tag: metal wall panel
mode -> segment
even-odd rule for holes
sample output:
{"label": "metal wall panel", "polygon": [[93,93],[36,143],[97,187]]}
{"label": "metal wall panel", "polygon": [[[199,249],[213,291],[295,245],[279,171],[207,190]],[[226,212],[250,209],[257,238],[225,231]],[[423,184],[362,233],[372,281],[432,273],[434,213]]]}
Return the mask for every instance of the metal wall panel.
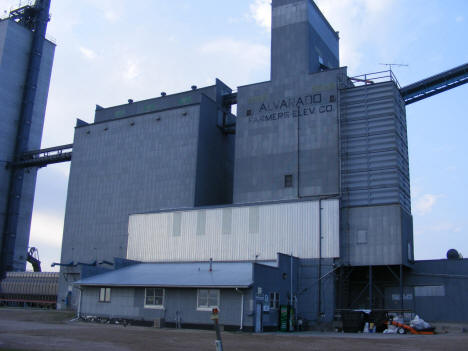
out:
{"label": "metal wall panel", "polygon": [[393,82],[386,82],[342,90],[340,97],[340,104],[341,112],[340,116],[342,177],[341,183],[344,207],[371,205],[399,204],[409,213],[411,213],[408,153],[405,111],[397,88]]}
{"label": "metal wall panel", "polygon": [[[1,110],[0,123],[0,249],[7,209],[11,168],[6,166],[14,159],[15,145],[16,141],[18,120],[20,113],[32,37],[31,31],[16,22],[7,19],[0,21],[0,102]],[[33,150],[40,148],[48,92],[55,49],[55,44],[45,40],[43,50],[32,119],[28,149]],[[16,240],[13,254],[13,270],[25,270],[30,228],[36,180],[37,168],[32,168],[24,174],[22,194],[22,200],[19,212],[20,217],[16,233]]]}
{"label": "metal wall panel", "polygon": [[[99,288],[89,287],[84,287],[82,295],[81,312],[82,315],[100,316],[109,318],[125,318],[138,320],[153,321],[160,318],[164,319],[166,323],[174,324],[180,319],[183,324],[189,324],[210,325],[210,319],[211,311],[205,311],[197,310],[197,289],[180,289],[166,288],[164,294],[164,309],[144,308],[145,294],[145,288],[111,288],[111,299],[109,303],[105,303],[99,302]],[[223,312],[220,316],[220,323],[224,325],[240,325],[241,294],[233,289],[220,289],[220,308]],[[248,305],[247,301],[244,301],[244,326],[252,326],[253,318],[249,315],[254,312]],[[250,290],[245,290],[244,294],[248,300]]]}
{"label": "metal wall panel", "polygon": [[57,295],[59,272],[7,272],[5,278],[0,283],[0,291],[2,294],[19,295],[47,295],[52,296]]}
{"label": "metal wall panel", "polygon": [[[269,82],[240,87],[238,91],[238,108],[237,113],[233,201],[237,204],[267,201],[294,200],[303,197],[313,197],[339,195],[340,185],[339,177],[340,173],[338,102],[338,81],[346,74],[345,68],[307,75],[300,75],[286,81],[276,80]],[[292,186],[285,186],[285,176],[292,176]]]}
{"label": "metal wall panel", "polygon": [[[319,221],[319,201],[284,203],[198,210],[180,211],[181,217],[181,237],[172,237],[172,230],[165,225],[175,212],[130,215],[129,224],[129,235],[127,253],[127,258],[142,261],[205,261],[211,258],[222,261],[239,260],[275,260],[278,252],[290,254],[303,258],[319,258],[319,223],[322,225],[322,258],[339,257],[339,200],[322,200],[322,219]],[[206,215],[205,236],[197,235],[197,219],[199,211],[205,211]],[[226,235],[224,222],[226,210],[232,211],[230,235]],[[255,222],[257,218],[250,218],[258,211],[258,228]]]}

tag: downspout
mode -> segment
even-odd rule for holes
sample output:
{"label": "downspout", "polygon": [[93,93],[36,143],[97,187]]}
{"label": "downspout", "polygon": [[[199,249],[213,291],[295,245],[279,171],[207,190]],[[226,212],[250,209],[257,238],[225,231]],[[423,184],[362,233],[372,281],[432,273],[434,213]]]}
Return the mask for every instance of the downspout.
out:
{"label": "downspout", "polygon": [[240,328],[241,332],[243,330],[244,316],[244,293],[238,288],[234,289],[239,293],[241,294],[241,309],[240,324]]}
{"label": "downspout", "polygon": [[322,249],[322,224],[321,215],[322,211],[321,204],[321,199],[319,199],[319,252],[318,273],[318,312],[317,310],[318,314],[317,320],[319,321],[321,316],[321,269]]}
{"label": "downspout", "polygon": [[301,198],[300,191],[300,118],[298,115],[297,120],[297,198],[299,199]]}
{"label": "downspout", "polygon": [[291,302],[291,306],[293,306],[293,254],[291,251],[290,264],[290,284]]}
{"label": "downspout", "polygon": [[82,292],[82,287],[80,286],[79,288],[78,286],[79,292],[78,308],[77,313],[77,318],[78,320],[81,316],[81,308]]}

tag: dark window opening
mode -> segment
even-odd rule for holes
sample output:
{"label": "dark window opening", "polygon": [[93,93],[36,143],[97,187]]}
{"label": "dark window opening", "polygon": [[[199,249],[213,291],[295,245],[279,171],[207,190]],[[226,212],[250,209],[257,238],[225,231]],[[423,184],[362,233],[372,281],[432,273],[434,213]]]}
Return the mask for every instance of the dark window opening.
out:
{"label": "dark window opening", "polygon": [[287,187],[292,187],[293,185],[293,176],[291,175],[285,175],[284,178],[284,187],[289,188]]}

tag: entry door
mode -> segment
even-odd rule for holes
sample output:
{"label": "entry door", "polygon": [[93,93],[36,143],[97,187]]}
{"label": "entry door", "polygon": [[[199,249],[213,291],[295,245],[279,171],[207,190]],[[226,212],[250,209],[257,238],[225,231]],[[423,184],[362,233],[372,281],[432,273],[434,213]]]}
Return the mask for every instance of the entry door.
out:
{"label": "entry door", "polygon": [[263,324],[262,326],[263,320],[262,321],[263,312],[262,303],[257,303],[256,306],[256,311],[255,328],[255,332],[258,333],[264,332],[263,331]]}

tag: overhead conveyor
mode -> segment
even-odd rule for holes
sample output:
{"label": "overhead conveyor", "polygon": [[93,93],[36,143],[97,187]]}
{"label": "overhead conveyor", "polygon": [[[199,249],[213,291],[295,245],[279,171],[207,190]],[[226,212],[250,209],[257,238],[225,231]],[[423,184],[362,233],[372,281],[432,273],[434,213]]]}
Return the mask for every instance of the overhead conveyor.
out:
{"label": "overhead conveyor", "polygon": [[17,168],[40,167],[44,167],[51,164],[70,161],[72,156],[72,152],[73,144],[65,145],[54,147],[38,150],[30,151],[21,154],[17,161],[12,164],[13,167]]}
{"label": "overhead conveyor", "polygon": [[[454,68],[401,88],[400,92],[404,100],[406,105],[416,102],[454,88],[462,85],[468,82],[468,63]],[[37,167],[43,167],[55,163],[66,162],[71,160],[73,144],[69,144],[52,148],[27,152],[22,154],[20,159],[13,165],[18,168]],[[232,105],[237,104],[237,92],[225,95],[223,100],[223,105],[227,107]],[[375,82],[366,82],[367,85]],[[235,124],[230,128],[235,129]]]}
{"label": "overhead conveyor", "polygon": [[467,64],[462,65],[409,85],[400,89],[400,92],[404,100],[406,105],[408,105],[435,95],[462,85],[468,83],[468,62]]}

